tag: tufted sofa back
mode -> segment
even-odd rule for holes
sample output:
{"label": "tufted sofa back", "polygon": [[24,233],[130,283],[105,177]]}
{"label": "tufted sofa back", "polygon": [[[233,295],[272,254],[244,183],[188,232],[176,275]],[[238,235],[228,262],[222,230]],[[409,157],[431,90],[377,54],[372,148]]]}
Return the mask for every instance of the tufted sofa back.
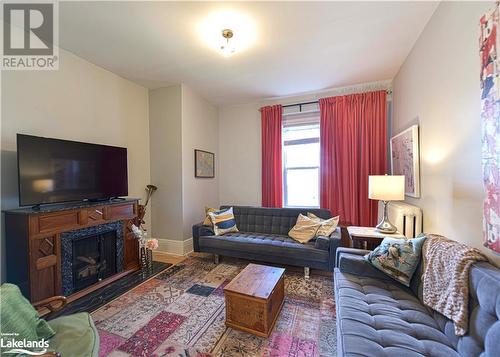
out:
{"label": "tufted sofa back", "polygon": [[231,206],[225,205],[220,207],[222,209],[233,207],[233,210],[238,229],[244,232],[250,232],[272,234],[287,235],[290,229],[295,225],[298,215],[301,213],[305,215],[310,212],[321,218],[326,219],[331,218],[331,214],[328,210],[322,209],[292,208],[272,208],[245,206]]}
{"label": "tufted sofa back", "polygon": [[[454,332],[454,326],[453,322],[437,312],[434,312],[434,317],[455,348],[461,356],[495,356],[499,355],[500,343],[500,270],[489,263],[483,262],[474,265],[471,269],[469,277],[469,327],[467,335],[461,337],[457,337]],[[411,283],[411,288],[422,302],[422,283],[420,277],[422,273],[421,263]]]}
{"label": "tufted sofa back", "polygon": [[455,337],[453,323],[443,317],[446,321],[444,328],[444,332],[453,343],[455,347],[461,356],[498,356],[500,348],[500,269],[496,268],[489,263],[483,262],[474,265],[471,269],[469,280],[469,329],[467,335],[459,338]]}

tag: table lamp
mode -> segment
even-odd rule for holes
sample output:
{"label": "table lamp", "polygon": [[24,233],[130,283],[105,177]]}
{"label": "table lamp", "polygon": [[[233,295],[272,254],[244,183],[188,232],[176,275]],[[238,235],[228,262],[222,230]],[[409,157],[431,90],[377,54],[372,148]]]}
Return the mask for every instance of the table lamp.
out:
{"label": "table lamp", "polygon": [[382,221],[376,226],[378,232],[391,234],[397,232],[397,227],[390,222],[388,218],[387,205],[389,201],[393,201],[404,200],[405,190],[405,175],[369,175],[369,199],[380,200],[383,202],[384,212]]}

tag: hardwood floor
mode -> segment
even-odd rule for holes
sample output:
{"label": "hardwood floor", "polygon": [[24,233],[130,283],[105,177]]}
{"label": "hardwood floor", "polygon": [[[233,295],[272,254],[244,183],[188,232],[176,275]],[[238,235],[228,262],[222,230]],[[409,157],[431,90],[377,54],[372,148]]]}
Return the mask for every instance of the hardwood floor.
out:
{"label": "hardwood floor", "polygon": [[182,256],[170,254],[164,252],[156,251],[157,252],[153,252],[153,259],[154,261],[158,261],[166,263],[174,264],[174,265],[179,263],[186,259],[186,256]]}
{"label": "hardwood floor", "polygon": [[[177,264],[181,262],[187,258],[187,256],[207,256],[211,258],[213,257],[213,254],[203,253],[198,253],[192,252],[185,256],[180,256],[162,252],[157,251],[153,253],[153,260],[173,264]],[[289,271],[295,271],[303,274],[303,268],[299,267],[291,266],[287,266],[275,264],[260,262],[255,262],[253,263],[274,266],[284,267]],[[320,275],[329,277],[333,276],[332,272],[311,269],[311,275]],[[220,256],[221,262],[224,260],[224,256]],[[251,261],[247,261],[250,263]]]}

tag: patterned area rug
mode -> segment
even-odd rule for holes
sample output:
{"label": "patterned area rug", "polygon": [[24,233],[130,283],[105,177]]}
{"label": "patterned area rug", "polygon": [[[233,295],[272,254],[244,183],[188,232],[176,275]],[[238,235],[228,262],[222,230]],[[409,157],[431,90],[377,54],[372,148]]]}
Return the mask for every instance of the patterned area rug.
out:
{"label": "patterned area rug", "polygon": [[257,356],[291,357],[336,356],[335,303],[333,293],[332,277],[312,276],[307,281],[302,274],[287,271],[285,278],[285,302],[272,334],[268,339],[259,337],[226,327],[223,287],[249,263],[225,257],[218,266],[211,259],[202,257],[191,257],[171,268],[92,313],[101,339],[100,356],[208,357],[213,356],[235,357],[242,356],[248,357]]}

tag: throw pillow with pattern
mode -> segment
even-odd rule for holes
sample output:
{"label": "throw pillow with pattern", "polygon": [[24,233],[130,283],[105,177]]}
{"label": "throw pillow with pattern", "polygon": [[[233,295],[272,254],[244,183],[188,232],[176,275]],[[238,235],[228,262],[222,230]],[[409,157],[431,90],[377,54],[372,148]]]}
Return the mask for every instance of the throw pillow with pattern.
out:
{"label": "throw pillow with pattern", "polygon": [[323,219],[319,217],[318,217],[312,213],[308,212],[306,216],[314,221],[321,223],[321,225],[316,234],[316,236],[324,236],[328,237],[329,236],[334,232],[338,225],[339,221],[339,216],[333,217],[329,219]]}
{"label": "throw pillow with pattern", "polygon": [[218,210],[219,209],[209,207],[205,207],[205,215],[206,215],[204,220],[203,223],[204,226],[212,226],[212,223],[209,214],[211,212],[217,212]]}
{"label": "throw pillow with pattern", "polygon": [[425,236],[411,239],[393,238],[387,237],[383,239],[382,243],[370,253],[365,256],[365,259],[373,265],[373,266],[404,285],[409,287],[411,279],[419,263],[421,254],[422,247],[426,237]]}
{"label": "throw pillow with pattern", "polygon": [[317,232],[321,225],[321,223],[313,220],[299,213],[295,226],[289,231],[288,235],[295,240],[301,243],[307,243],[316,236]]}
{"label": "throw pillow with pattern", "polygon": [[215,235],[222,235],[226,233],[234,232],[238,232],[238,230],[233,212],[233,208],[231,207],[227,209],[215,212],[208,212],[211,221],[213,225],[213,228]]}

